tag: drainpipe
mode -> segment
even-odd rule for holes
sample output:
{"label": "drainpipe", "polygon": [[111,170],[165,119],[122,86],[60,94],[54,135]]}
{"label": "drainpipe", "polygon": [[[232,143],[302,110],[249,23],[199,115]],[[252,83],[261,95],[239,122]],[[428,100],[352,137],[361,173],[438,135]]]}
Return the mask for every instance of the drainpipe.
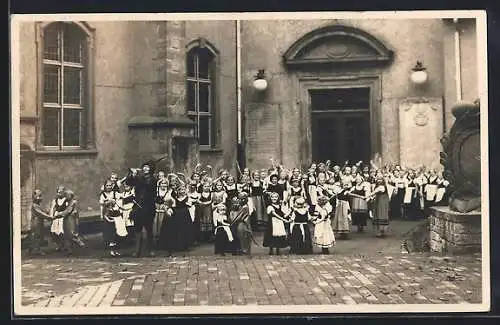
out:
{"label": "drainpipe", "polygon": [[455,25],[454,41],[455,59],[455,73],[456,91],[456,95],[457,101],[463,100],[462,99],[462,95],[461,72],[461,64],[460,41],[460,32],[458,26],[459,19],[454,17],[453,21]]}
{"label": "drainpipe", "polygon": [[237,162],[242,170],[245,164],[244,150],[242,138],[242,118],[241,95],[241,33],[240,20],[236,20],[236,64],[237,86]]}

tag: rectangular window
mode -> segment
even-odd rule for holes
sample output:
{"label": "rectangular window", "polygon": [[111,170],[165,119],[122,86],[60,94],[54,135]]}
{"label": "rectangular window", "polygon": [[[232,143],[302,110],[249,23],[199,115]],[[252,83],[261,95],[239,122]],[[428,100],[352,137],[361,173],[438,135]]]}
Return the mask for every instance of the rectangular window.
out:
{"label": "rectangular window", "polygon": [[77,25],[65,23],[54,23],[45,28],[43,40],[43,71],[42,134],[42,144],[46,147],[57,149],[83,147],[82,137],[84,124],[85,103],[84,99],[85,81],[85,61],[84,57],[85,35]]}
{"label": "rectangular window", "polygon": [[195,134],[201,147],[212,147],[214,143],[214,138],[213,125],[214,121],[213,116],[213,86],[214,88],[213,76],[214,54],[205,47],[201,48],[196,47],[188,52],[187,61],[187,95],[188,115],[195,123]]}

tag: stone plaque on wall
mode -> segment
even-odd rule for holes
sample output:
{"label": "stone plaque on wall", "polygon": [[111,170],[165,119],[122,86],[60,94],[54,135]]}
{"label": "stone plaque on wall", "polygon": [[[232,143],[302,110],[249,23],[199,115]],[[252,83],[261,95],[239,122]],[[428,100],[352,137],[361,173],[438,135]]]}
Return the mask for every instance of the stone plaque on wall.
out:
{"label": "stone plaque on wall", "polygon": [[403,166],[412,167],[425,166],[429,168],[439,168],[440,164],[440,157],[441,145],[440,140],[443,134],[443,106],[441,98],[408,98],[401,101],[399,105],[399,122],[400,144],[400,161]]}

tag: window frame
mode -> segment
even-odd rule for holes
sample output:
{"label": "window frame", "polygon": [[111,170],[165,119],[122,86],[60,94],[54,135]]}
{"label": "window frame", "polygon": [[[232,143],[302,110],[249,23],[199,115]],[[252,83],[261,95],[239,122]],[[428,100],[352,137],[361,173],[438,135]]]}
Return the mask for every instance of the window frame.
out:
{"label": "window frame", "polygon": [[[90,27],[86,22],[70,21],[72,22],[54,21],[49,22],[39,22],[36,24],[37,70],[37,118],[38,120],[36,134],[37,152],[66,153],[95,151],[94,128],[94,51],[95,28]],[[57,103],[45,103],[44,98],[44,70],[46,65],[58,66],[62,68],[74,66],[80,68],[82,81],[80,86],[81,90],[80,105]],[[44,52],[45,30],[55,24],[71,24],[80,30],[84,36],[85,45],[83,51],[81,64],[75,64],[72,62],[65,62],[63,57],[56,61],[44,58]],[[75,108],[81,109],[80,118],[80,144],[76,146],[63,146],[63,136],[60,137],[58,146],[49,146],[44,144],[43,122],[44,120],[44,108],[48,107],[61,108],[61,105],[70,109]],[[58,97],[63,99],[64,93],[64,80],[60,79],[58,81],[59,92]],[[64,132],[62,123],[59,123],[59,119],[58,124],[61,128],[60,132]],[[58,50],[63,44],[58,44]]]}
{"label": "window frame", "polygon": [[[186,89],[188,88],[190,82],[195,82],[197,85],[201,83],[209,83],[209,111],[199,111],[199,86],[195,86],[195,110],[192,110],[192,107],[186,107],[186,113],[189,118],[195,117],[196,125],[195,136],[199,144],[200,150],[212,150],[216,148],[220,145],[219,141],[220,137],[218,98],[219,58],[219,52],[206,40],[201,37],[187,44],[186,49]],[[200,49],[207,50],[211,58],[208,65],[209,78],[200,78],[198,75],[199,61],[195,65],[195,76],[188,76],[187,69],[187,65],[193,63],[191,53]],[[200,117],[209,117],[209,144],[200,144],[199,131],[199,125]],[[195,60],[199,60],[199,55],[194,54]],[[186,104],[190,101],[186,97]],[[186,96],[188,92],[186,91]]]}

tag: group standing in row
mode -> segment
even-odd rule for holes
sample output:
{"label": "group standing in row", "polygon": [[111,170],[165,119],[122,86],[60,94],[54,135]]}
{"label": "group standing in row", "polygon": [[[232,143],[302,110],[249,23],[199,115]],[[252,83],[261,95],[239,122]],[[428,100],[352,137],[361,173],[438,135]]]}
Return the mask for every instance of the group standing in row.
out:
{"label": "group standing in row", "polygon": [[[378,166],[372,161],[367,164],[360,162],[353,165],[331,166],[330,162],[313,164],[305,172],[297,168],[287,169],[273,163],[268,170],[255,170],[245,169],[234,176],[222,169],[214,180],[211,174],[211,168],[197,168],[188,180],[183,174],[166,174],[162,171],[155,172],[155,163],[147,162],[139,169],[129,169],[129,173],[120,180],[115,172],[106,180],[99,195],[104,240],[111,256],[119,256],[119,246],[128,237],[134,242],[134,256],[142,256],[144,245],[146,255],[154,256],[153,249],[166,250],[169,255],[186,252],[192,247],[203,242],[213,242],[215,254],[250,254],[252,242],[256,243],[252,231],[264,231],[263,247],[269,247],[269,254],[281,254],[282,249],[289,247],[292,254],[312,254],[313,245],[320,247],[323,253],[329,253],[329,248],[334,247],[336,238],[347,239],[354,225],[360,233],[364,231],[370,219],[378,237],[385,237],[391,219],[417,219],[425,217],[427,208],[447,202],[447,181],[437,171],[424,168],[404,169],[397,165]],[[61,186],[46,217],[52,220],[52,235],[62,248],[71,247],[71,242],[83,244],[75,225],[78,214],[73,192],[65,193]],[[37,216],[43,217],[40,212],[35,212]]]}

